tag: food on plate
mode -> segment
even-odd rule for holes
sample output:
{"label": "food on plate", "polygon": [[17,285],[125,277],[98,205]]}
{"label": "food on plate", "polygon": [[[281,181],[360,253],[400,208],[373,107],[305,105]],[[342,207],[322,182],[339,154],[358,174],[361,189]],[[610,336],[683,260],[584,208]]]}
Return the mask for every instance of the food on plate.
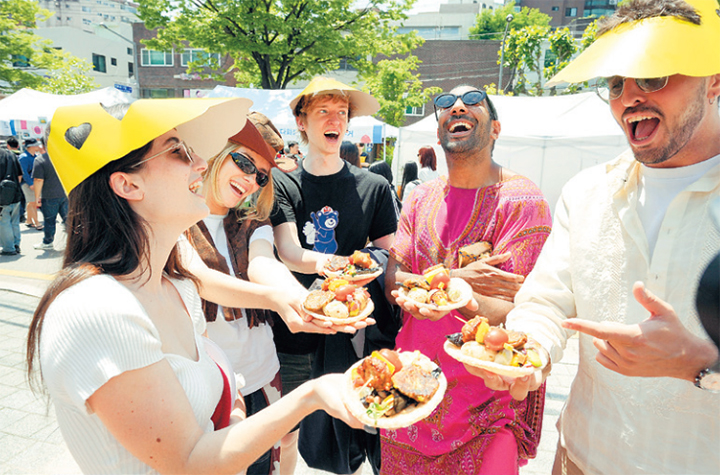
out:
{"label": "food on plate", "polygon": [[340,277],[349,281],[364,280],[370,278],[374,278],[382,274],[382,268],[371,258],[370,254],[359,251],[355,251],[352,256],[333,256],[325,265],[322,272],[329,277]]}
{"label": "food on plate", "polygon": [[418,306],[440,310],[450,310],[466,306],[472,296],[472,290],[466,282],[458,278],[450,278],[449,270],[441,264],[429,268],[424,272],[422,277],[414,277],[406,279],[398,291],[401,295],[410,300]]}
{"label": "food on plate", "polygon": [[531,373],[547,364],[546,355],[535,342],[529,339],[526,333],[508,330],[500,326],[491,326],[485,317],[477,316],[464,324],[460,332],[448,335],[444,347],[445,351],[452,357],[464,363],[506,376],[520,377]]}
{"label": "food on plate", "polygon": [[369,426],[390,429],[406,427],[430,415],[443,398],[447,385],[447,380],[437,365],[418,351],[410,352],[399,352],[385,349],[375,352],[353,365],[346,373],[347,381],[343,397],[346,406],[354,416]]}
{"label": "food on plate", "polygon": [[458,255],[459,267],[462,268],[473,262],[490,257],[492,255],[493,249],[492,244],[486,241],[482,241],[465,246],[459,249]]}
{"label": "food on plate", "polygon": [[352,323],[366,318],[374,311],[374,306],[366,289],[357,286],[342,278],[329,278],[324,281],[321,288],[310,292],[303,303],[304,310],[316,318],[330,321],[340,324]]}

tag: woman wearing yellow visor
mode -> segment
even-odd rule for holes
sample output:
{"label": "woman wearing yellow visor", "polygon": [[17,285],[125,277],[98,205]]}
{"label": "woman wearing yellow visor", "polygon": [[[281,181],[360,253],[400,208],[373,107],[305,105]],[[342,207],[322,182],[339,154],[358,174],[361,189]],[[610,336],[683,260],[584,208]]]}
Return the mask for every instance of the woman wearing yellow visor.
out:
{"label": "woman wearing yellow visor", "polygon": [[[244,420],[241,404],[233,406],[234,382],[220,355],[208,356],[212,346],[201,336],[205,323],[196,286],[200,281],[184,267],[177,244],[180,234],[209,213],[203,197],[198,193],[207,164],[204,159],[220,151],[227,138],[243,127],[250,101],[242,99],[140,100],[127,107],[105,108],[98,104],[59,108],[54,116],[47,148],[69,197],[68,240],[63,268],[42,299],[32,320],[28,343],[29,374],[39,365],[45,386],[56,409],[59,426],[71,452],[84,473],[238,473],[245,469],[309,413],[323,409],[357,427],[362,426],[346,412],[337,391],[342,375],[330,375],[309,382],[264,411]],[[250,282],[235,300],[223,296],[223,286],[231,287],[237,279],[230,276],[199,287],[204,297],[225,305],[284,309],[283,293]]]}

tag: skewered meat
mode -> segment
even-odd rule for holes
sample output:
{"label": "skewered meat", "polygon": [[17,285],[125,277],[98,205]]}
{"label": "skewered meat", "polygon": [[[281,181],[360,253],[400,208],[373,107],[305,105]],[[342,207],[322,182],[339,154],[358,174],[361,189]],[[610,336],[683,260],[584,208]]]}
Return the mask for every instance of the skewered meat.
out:
{"label": "skewered meat", "polygon": [[392,378],[392,382],[399,391],[409,397],[420,402],[427,402],[435,393],[439,386],[438,380],[430,373],[421,369],[414,365],[405,368],[401,371],[395,374]]}

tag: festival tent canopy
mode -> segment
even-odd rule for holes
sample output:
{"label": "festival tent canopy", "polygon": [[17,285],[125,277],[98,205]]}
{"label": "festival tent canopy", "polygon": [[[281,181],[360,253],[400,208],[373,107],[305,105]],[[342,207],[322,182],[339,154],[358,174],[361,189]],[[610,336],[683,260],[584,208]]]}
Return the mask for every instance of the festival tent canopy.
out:
{"label": "festival tent canopy", "polygon": [[[292,141],[300,141],[300,136],[298,132],[295,120],[289,106],[290,101],[301,92],[301,89],[290,89],[274,90],[238,88],[223,86],[217,86],[205,97],[243,97],[253,100],[251,110],[260,112],[269,117],[280,132],[285,142]],[[356,143],[382,143],[385,137],[397,137],[398,129],[369,116],[364,116],[351,119],[344,139]]]}
{"label": "festival tent canopy", "polygon": [[84,104],[96,102],[102,102],[105,106],[121,103],[127,103],[133,100],[131,96],[114,88],[109,87],[83,94],[73,95],[59,95],[41,92],[26,88],[22,89],[0,101],[0,135],[19,135],[25,137],[38,137],[42,135],[46,124],[51,118],[57,108],[63,106]]}
{"label": "festival tent canopy", "polygon": [[[609,106],[593,93],[548,97],[523,97],[491,96],[498,112],[501,125],[501,131],[493,153],[494,161],[530,179],[539,186],[553,209],[567,180],[583,169],[612,159],[628,148],[627,139],[611,115]],[[438,173],[447,175],[447,168],[443,149],[438,145],[437,122],[433,114],[407,127],[401,127],[392,168],[396,183],[401,183],[404,164],[416,159],[418,150],[424,146],[432,146],[438,158]]]}

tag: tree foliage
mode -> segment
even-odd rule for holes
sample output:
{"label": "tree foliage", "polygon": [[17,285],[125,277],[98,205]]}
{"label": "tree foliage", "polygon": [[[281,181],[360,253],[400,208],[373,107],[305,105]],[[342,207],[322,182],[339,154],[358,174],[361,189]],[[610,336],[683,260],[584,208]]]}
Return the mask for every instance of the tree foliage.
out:
{"label": "tree foliage", "polygon": [[351,0],[140,0],[139,15],[149,29],[158,29],[156,39],[144,41],[149,48],[160,50],[190,46],[223,55],[230,55],[234,62],[235,77],[240,85],[258,85],[266,89],[282,89],[295,81],[305,79],[337,69],[342,59],[362,72],[372,68],[371,59],[381,53],[389,56],[395,54],[406,55],[423,41],[413,33],[399,35],[391,23],[406,18],[404,12],[411,8],[415,0],[368,0],[364,7]]}
{"label": "tree foliage", "polygon": [[484,9],[477,16],[475,25],[470,28],[470,37],[474,39],[485,40],[502,40],[506,25],[506,19],[508,14],[513,14],[513,19],[509,26],[509,30],[519,30],[529,26],[548,27],[551,19],[551,17],[534,8],[522,7],[519,13],[515,11],[515,2],[512,1],[502,7],[493,10],[489,9]]}
{"label": "tree foliage", "polygon": [[434,95],[439,94],[442,90],[438,87],[429,87],[424,89],[419,74],[413,74],[421,60],[411,54],[403,58],[392,60],[382,60],[372,66],[358,77],[365,83],[363,90],[370,92],[379,101],[381,108],[377,115],[382,120],[391,125],[398,127],[404,125],[406,107],[421,107]]}
{"label": "tree foliage", "polygon": [[93,79],[83,75],[91,67],[88,63],[67,53],[54,49],[50,40],[44,39],[34,34],[33,29],[37,27],[36,23],[45,19],[51,14],[48,10],[40,8],[37,2],[32,0],[1,0],[0,5],[0,93],[11,93],[25,87],[41,90],[63,93],[73,93],[86,92],[97,87]]}

